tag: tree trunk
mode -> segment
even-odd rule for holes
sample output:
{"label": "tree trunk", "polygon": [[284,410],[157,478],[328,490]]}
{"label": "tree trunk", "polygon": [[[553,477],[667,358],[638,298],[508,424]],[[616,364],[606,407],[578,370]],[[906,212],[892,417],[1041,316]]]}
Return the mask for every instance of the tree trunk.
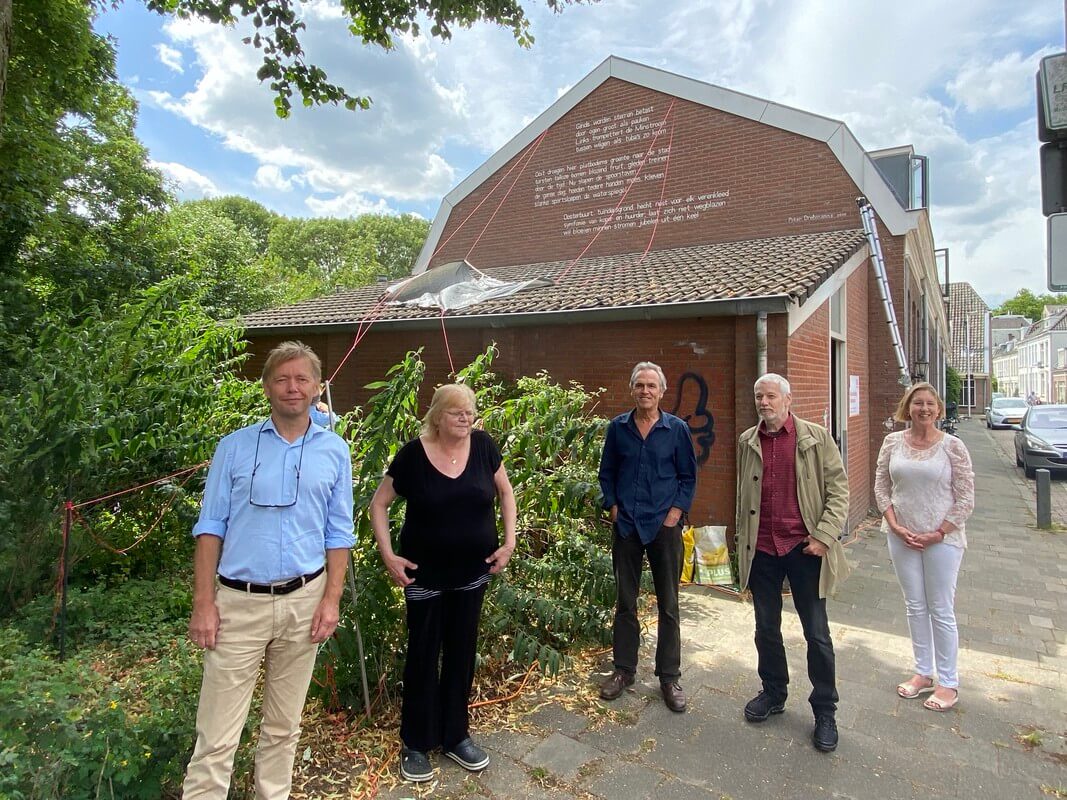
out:
{"label": "tree trunk", "polygon": [[12,37],[13,11],[12,6],[12,0],[0,0],[0,126],[2,126],[3,118],[3,105],[6,92],[7,67],[9,62]]}

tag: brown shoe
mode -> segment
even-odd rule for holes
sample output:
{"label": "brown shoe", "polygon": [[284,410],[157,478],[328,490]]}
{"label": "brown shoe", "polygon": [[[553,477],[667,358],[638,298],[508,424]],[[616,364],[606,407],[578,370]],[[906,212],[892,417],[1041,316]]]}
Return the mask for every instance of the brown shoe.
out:
{"label": "brown shoe", "polygon": [[633,685],[635,679],[634,675],[617,669],[600,685],[600,698],[610,701],[619,697],[625,688]]}
{"label": "brown shoe", "polygon": [[661,689],[666,706],[672,711],[677,712],[685,712],[687,703],[685,694],[677,681],[661,682]]}

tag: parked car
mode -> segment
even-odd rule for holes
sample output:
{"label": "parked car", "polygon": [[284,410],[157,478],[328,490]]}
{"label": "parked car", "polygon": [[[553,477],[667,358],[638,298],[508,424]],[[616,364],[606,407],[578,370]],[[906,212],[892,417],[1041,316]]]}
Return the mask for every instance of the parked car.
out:
{"label": "parked car", "polygon": [[[1003,398],[1007,395],[1001,392],[992,392],[990,398],[990,402],[997,399]],[[987,405],[984,410],[984,412],[987,418],[990,410],[990,405]]]}
{"label": "parked car", "polygon": [[998,398],[993,400],[986,413],[986,423],[988,428],[995,429],[1020,424],[1028,406],[1023,398]]}
{"label": "parked car", "polygon": [[1022,421],[1016,428],[1014,442],[1016,458],[1016,465],[1023,468],[1027,478],[1034,478],[1036,469],[1041,468],[1048,469],[1053,472],[1067,472],[1067,405],[1040,405],[1029,408]]}

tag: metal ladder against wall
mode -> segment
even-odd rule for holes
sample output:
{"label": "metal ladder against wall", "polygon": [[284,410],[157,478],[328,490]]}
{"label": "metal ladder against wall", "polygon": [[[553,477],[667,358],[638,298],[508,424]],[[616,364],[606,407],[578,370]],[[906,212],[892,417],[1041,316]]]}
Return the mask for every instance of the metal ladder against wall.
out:
{"label": "metal ladder against wall", "polygon": [[856,199],[864,229],[872,255],[880,293],[887,322],[900,375],[898,382],[905,387],[909,387],[912,383],[902,342],[896,315],[889,287],[886,268],[873,209],[866,197],[861,196]]}

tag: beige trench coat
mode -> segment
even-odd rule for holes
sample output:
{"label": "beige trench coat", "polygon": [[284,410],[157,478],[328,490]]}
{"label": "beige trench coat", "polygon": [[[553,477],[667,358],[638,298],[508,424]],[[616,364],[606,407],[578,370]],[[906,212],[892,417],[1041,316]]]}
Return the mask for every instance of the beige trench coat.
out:
{"label": "beige trench coat", "polygon": [[[849,498],[848,483],[838,448],[827,430],[820,426],[803,420],[793,415],[797,436],[796,468],[798,500],[802,518],[809,535],[829,547],[822,565],[819,586],[819,596],[824,598],[835,593],[850,571],[839,537],[847,520]],[[763,477],[762,455],[756,425],[739,436],[737,455],[737,483],[736,536],[740,587],[746,589],[756,546],[760,517],[761,486]]]}

